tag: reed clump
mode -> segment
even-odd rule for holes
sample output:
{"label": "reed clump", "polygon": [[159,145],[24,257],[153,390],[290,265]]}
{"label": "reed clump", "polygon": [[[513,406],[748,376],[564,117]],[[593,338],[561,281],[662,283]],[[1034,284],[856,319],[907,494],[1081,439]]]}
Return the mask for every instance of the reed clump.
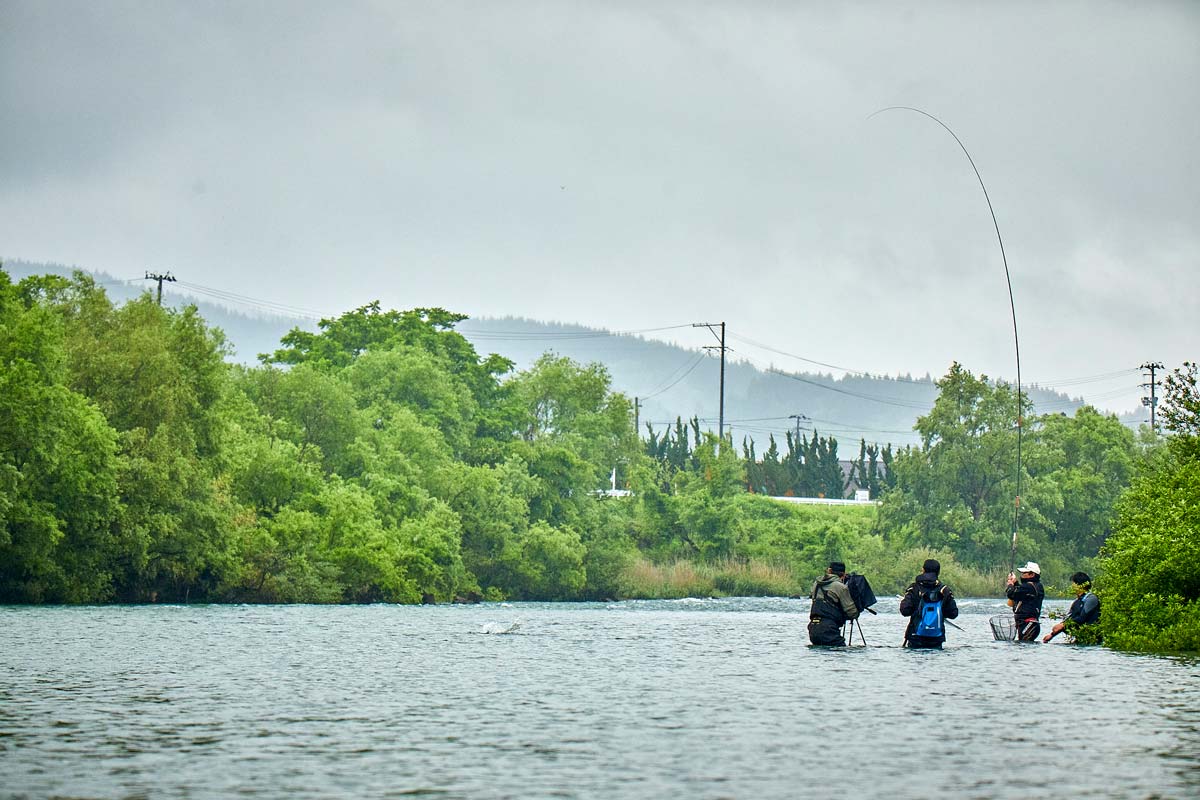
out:
{"label": "reed clump", "polygon": [[[786,564],[763,559],[721,559],[708,562],[697,560],[677,559],[661,562],[642,557],[631,561],[620,575],[620,599],[678,599],[688,597],[740,596],[745,597],[807,597],[813,581],[824,572],[823,564]],[[942,565],[941,578],[960,597],[1002,597],[1005,575],[1003,570],[983,571],[958,563],[949,552],[918,548],[897,553],[874,553],[860,561],[847,557],[849,571],[866,574],[878,596],[898,595],[913,581],[926,558],[938,558]]]}
{"label": "reed clump", "polygon": [[789,596],[797,593],[800,584],[792,569],[786,566],[753,559],[749,560],[724,559],[711,562],[690,561],[681,559],[658,563],[640,557],[629,564],[622,576],[622,597],[630,599],[676,599],[689,597],[740,596]]}

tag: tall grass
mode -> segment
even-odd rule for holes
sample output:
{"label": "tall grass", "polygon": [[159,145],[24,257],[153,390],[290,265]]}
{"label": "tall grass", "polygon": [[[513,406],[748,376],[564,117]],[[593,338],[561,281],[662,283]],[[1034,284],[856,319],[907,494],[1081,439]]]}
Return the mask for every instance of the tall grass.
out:
{"label": "tall grass", "polygon": [[940,580],[950,586],[957,597],[1001,597],[1004,593],[1006,571],[1001,568],[985,571],[959,564],[952,553],[925,548],[915,548],[897,553],[889,550],[873,554],[859,564],[848,563],[848,568],[867,576],[877,594],[900,594],[922,570],[925,559],[937,559],[941,565]]}
{"label": "tall grass", "polygon": [[643,557],[635,560],[624,570],[621,582],[621,597],[635,599],[674,599],[687,597],[740,596],[788,596],[807,593],[803,586],[804,578],[793,574],[791,568],[756,560],[742,561],[730,559],[708,563],[694,561],[680,560],[657,564]]}
{"label": "tall grass", "polygon": [[[621,574],[619,596],[623,599],[675,599],[688,597],[755,596],[778,597],[807,596],[813,580],[821,573],[821,569],[802,572],[788,565],[755,559],[744,560],[728,559],[709,563],[685,560],[656,563],[642,556],[633,560]],[[896,595],[902,592],[921,571],[922,564],[928,558],[937,558],[942,564],[941,579],[959,596],[1003,597],[1004,570],[981,571],[959,564],[951,554],[927,549],[915,549],[897,553],[891,552],[881,553],[859,564],[848,562],[848,570],[866,575],[879,596]]]}

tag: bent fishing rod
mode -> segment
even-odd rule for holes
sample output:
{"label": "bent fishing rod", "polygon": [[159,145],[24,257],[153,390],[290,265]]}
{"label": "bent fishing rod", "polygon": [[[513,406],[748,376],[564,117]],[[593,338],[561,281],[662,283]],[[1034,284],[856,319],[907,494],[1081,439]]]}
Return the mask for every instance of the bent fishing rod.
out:
{"label": "bent fishing rod", "polygon": [[921,109],[907,106],[893,106],[880,109],[868,116],[868,120],[887,111],[901,110],[914,112],[930,119],[938,124],[952,136],[966,156],[975,174],[983,192],[995,229],[1004,268],[1010,303],[1016,360],[1016,382],[1017,392],[1016,407],[1017,443],[1016,474],[1016,487],[1012,525],[1012,534],[1010,554],[1010,574],[1015,570],[1015,557],[1018,536],[1022,471],[1021,450],[1023,426],[1022,390],[1019,343],[1015,305],[1010,274],[1001,234],[991,201],[982,177],[971,155],[957,134],[939,118]]}

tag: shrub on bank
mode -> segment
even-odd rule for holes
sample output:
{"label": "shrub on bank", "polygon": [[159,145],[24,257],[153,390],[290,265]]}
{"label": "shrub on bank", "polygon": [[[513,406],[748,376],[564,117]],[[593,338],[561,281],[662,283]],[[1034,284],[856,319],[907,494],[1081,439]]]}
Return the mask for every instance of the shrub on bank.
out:
{"label": "shrub on bank", "polygon": [[1129,491],[1118,504],[1116,530],[1103,549],[1102,620],[1106,644],[1116,648],[1161,652],[1200,652],[1200,454],[1194,444],[1180,438],[1150,457]]}

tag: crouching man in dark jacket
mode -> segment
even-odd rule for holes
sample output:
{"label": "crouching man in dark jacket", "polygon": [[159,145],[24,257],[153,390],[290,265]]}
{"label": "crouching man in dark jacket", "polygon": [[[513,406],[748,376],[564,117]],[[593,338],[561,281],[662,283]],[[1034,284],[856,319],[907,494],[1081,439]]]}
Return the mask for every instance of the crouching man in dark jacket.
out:
{"label": "crouching man in dark jacket", "polygon": [[[941,649],[945,640],[944,620],[957,618],[959,612],[951,589],[939,580],[940,562],[934,559],[927,559],[923,565],[923,571],[906,590],[900,604],[900,614],[910,618],[905,637],[905,646],[915,649]],[[921,613],[925,602],[935,603],[941,600],[941,613],[937,617],[934,635],[919,635],[916,631],[921,620]]]}
{"label": "crouching man in dark jacket", "polygon": [[859,616],[859,612],[843,580],[846,570],[843,562],[831,562],[825,574],[814,583],[810,596],[812,601],[808,629],[811,644],[819,646],[845,646],[842,630],[847,621],[855,619]]}
{"label": "crouching man in dark jacket", "polygon": [[[1100,600],[1091,590],[1090,576],[1083,572],[1076,572],[1070,578],[1077,597],[1070,607],[1066,619],[1053,627],[1050,633],[1043,637],[1042,642],[1048,642],[1064,630],[1068,630],[1068,635],[1073,636],[1085,630],[1094,631],[1100,619]],[[1089,643],[1100,642],[1100,636],[1094,633],[1086,638]]]}

